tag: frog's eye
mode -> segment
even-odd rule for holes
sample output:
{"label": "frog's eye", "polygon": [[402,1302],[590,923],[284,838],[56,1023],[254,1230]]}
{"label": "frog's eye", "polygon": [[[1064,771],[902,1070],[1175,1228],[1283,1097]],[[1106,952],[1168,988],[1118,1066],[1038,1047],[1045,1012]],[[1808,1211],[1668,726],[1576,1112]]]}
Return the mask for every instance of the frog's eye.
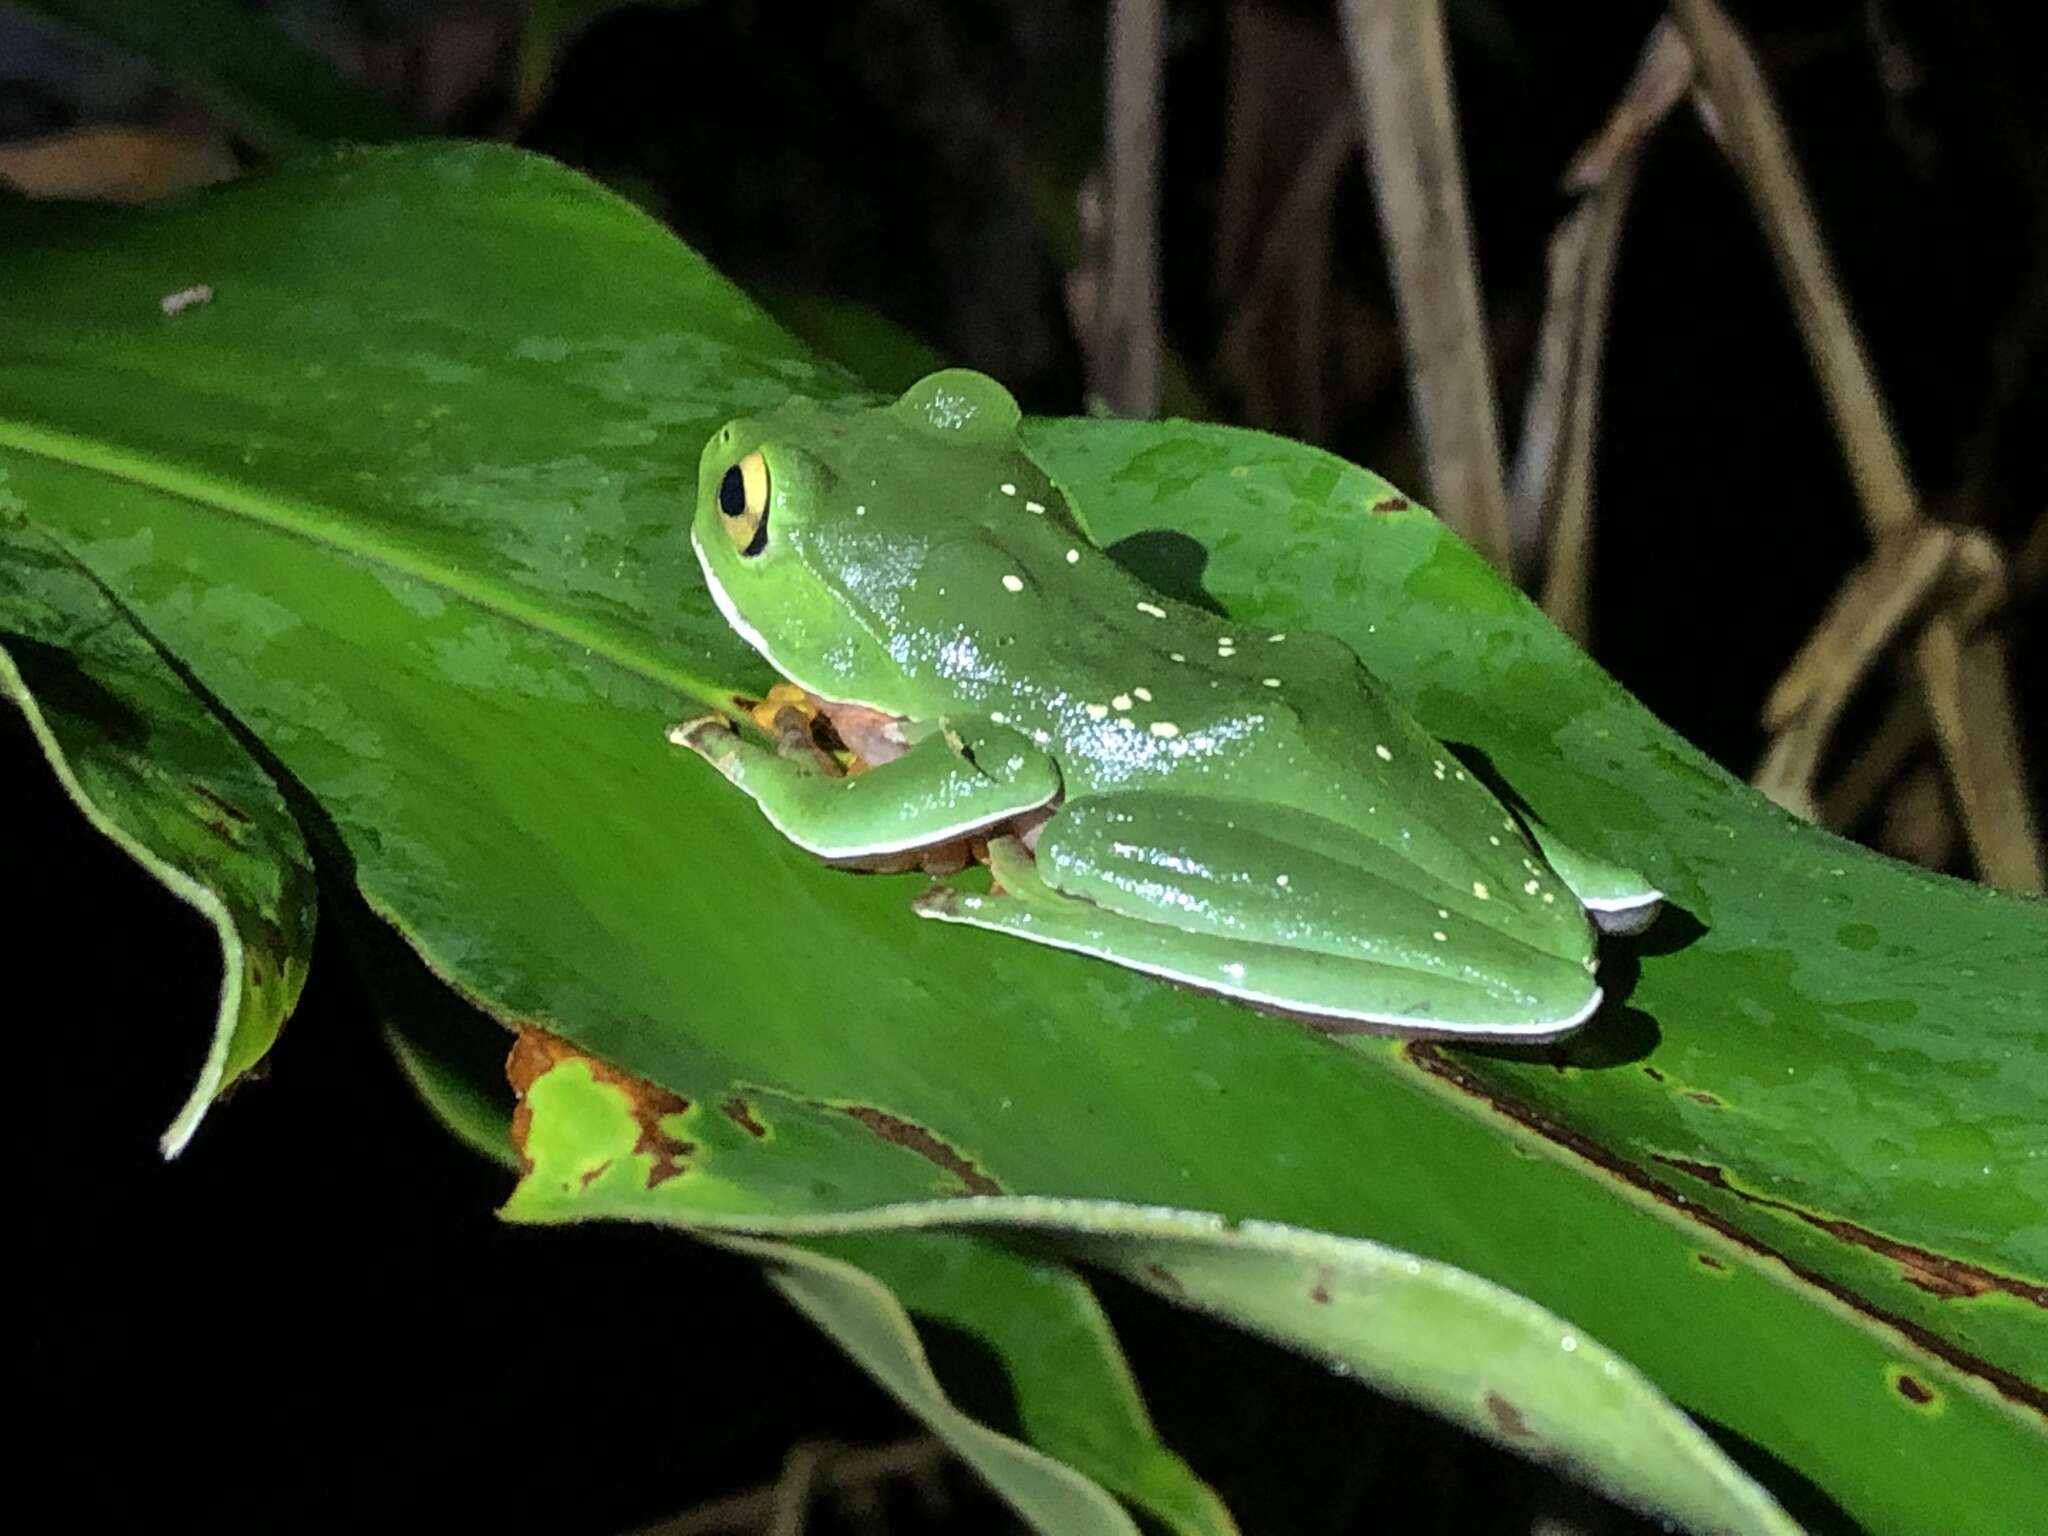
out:
{"label": "frog's eye", "polygon": [[744,557],[758,556],[766,546],[769,481],[768,469],[762,453],[757,450],[749,453],[725,471],[718,488],[717,499],[727,537]]}

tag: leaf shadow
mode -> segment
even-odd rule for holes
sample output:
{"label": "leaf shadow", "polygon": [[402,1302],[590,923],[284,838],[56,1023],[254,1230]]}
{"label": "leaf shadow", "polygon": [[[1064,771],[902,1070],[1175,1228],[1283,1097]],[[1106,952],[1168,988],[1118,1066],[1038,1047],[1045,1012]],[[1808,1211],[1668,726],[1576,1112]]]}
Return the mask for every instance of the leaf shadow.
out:
{"label": "leaf shadow", "polygon": [[12,658],[29,693],[44,704],[92,723],[114,747],[138,753],[151,738],[149,720],[83,669],[72,652],[16,632],[0,631],[0,647]]}
{"label": "leaf shadow", "polygon": [[1205,589],[1204,579],[1210,553],[1205,545],[1182,531],[1167,529],[1151,529],[1132,534],[1106,547],[1103,552],[1129,573],[1167,597],[1227,619],[1228,615],[1223,606]]}
{"label": "leaf shadow", "polygon": [[1806,1536],[1863,1536],[1865,1528],[1814,1480],[1754,1440],[1690,1408],[1688,1414],[1739,1467],[1773,1496]]}

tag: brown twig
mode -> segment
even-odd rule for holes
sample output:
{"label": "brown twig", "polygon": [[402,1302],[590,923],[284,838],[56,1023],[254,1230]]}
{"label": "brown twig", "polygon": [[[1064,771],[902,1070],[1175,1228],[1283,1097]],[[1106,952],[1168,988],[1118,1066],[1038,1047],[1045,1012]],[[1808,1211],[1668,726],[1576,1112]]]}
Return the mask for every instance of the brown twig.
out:
{"label": "brown twig", "polygon": [[1820,797],[1816,819],[1822,825],[1845,834],[1873,807],[1928,736],[1929,724],[1918,693],[1909,685],[1895,690],[1879,724],[1869,735],[1853,758]]}
{"label": "brown twig", "polygon": [[[1715,0],[1672,0],[1671,13],[1693,57],[1706,119],[1742,179],[1763,226],[1843,449],[1863,517],[1875,542],[1920,520],[1920,506],[1869,362],[1834,274],[1768,87],[1746,44]],[[1927,619],[1914,645],[1914,668],[1958,802],[1976,867],[1988,883],[2041,891],[2045,874],[2037,824],[2023,776],[2019,733],[1996,639],[1969,640],[1957,617],[1938,611]]]}
{"label": "brown twig", "polygon": [[1140,418],[1156,415],[1159,403],[1161,342],[1159,305],[1157,197],[1164,38],[1163,0],[1115,0],[1110,17],[1107,102],[1107,279],[1096,314],[1091,352],[1092,393],[1117,414]]}
{"label": "brown twig", "polygon": [[1534,372],[1525,405],[1512,482],[1513,537],[1517,568],[1527,570],[1544,544],[1542,605],[1555,624],[1583,643],[1589,637],[1592,548],[1592,476],[1606,319],[1623,223],[1642,149],[1691,81],[1690,58],[1669,22],[1660,22],[1647,41],[1636,71],[1599,132],[1581,149],[1566,172],[1565,186],[1585,196],[1553,234],[1547,257],[1547,288]]}
{"label": "brown twig", "polygon": [[1455,108],[1439,0],[1344,0],[1340,12],[1360,110],[1370,175],[1389,258],[1394,293],[1406,347],[1415,417],[1429,468],[1431,502],[1441,517],[1505,572],[1511,564],[1507,501],[1487,344],[1457,140]]}
{"label": "brown twig", "polygon": [[1887,540],[1843,582],[1822,618],[1771,691],[1764,706],[1763,723],[1774,739],[1752,782],[1770,798],[1808,820],[1817,813],[1816,777],[1840,714],[1869,671],[1908,627],[1944,596],[1944,585],[1976,588],[1971,604],[1981,613],[1993,606],[2004,589],[2002,560],[1995,544],[1982,534],[1933,523],[1921,523]]}
{"label": "brown twig", "polygon": [[855,1449],[828,1442],[800,1442],[791,1447],[777,1480],[697,1506],[638,1530],[631,1536],[722,1536],[726,1533],[758,1533],[762,1536],[801,1536],[809,1509],[819,1494],[859,1502],[883,1484],[908,1481],[919,1489],[928,1506],[945,1507],[941,1474],[951,1459],[945,1445],[935,1437],[918,1436],[875,1448]]}
{"label": "brown twig", "polygon": [[[1255,340],[1275,305],[1286,300],[1319,306],[1327,287],[1328,227],[1338,180],[1354,149],[1357,130],[1349,105],[1335,111],[1297,167],[1275,211],[1244,290],[1234,304],[1229,324],[1218,346],[1218,354],[1242,380],[1252,383],[1260,371],[1254,365]],[[1301,430],[1312,439],[1319,434],[1320,391],[1311,388]],[[1320,345],[1323,330],[1312,313],[1293,329],[1296,335]],[[1298,371],[1305,379],[1312,377],[1316,359],[1296,358]],[[1270,416],[1270,406],[1253,414]]]}

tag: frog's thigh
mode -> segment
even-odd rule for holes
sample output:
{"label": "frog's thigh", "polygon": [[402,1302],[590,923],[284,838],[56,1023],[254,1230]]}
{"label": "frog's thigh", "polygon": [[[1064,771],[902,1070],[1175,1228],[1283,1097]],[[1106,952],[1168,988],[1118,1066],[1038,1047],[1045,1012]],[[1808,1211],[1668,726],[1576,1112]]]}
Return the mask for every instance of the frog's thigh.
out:
{"label": "frog's thigh", "polygon": [[1660,910],[1665,896],[1638,871],[1579,851],[1567,844],[1531,814],[1524,812],[1520,819],[1545,858],[1603,932],[1624,935],[1641,932],[1654,921]]}
{"label": "frog's thigh", "polygon": [[769,821],[789,840],[823,857],[837,859],[898,852],[944,841],[1044,805],[1058,794],[1059,778],[1053,762],[1017,733],[983,729],[968,739],[944,729],[933,731],[899,757],[850,777],[831,777],[808,763],[778,754],[714,721],[695,721],[671,731],[671,740],[698,753],[756,802]]}
{"label": "frog's thigh", "polygon": [[[1133,895],[1115,906],[1051,884],[1076,885],[1090,855],[1073,847],[1072,827],[1065,845],[1056,836],[1074,808],[1058,814],[1040,841],[1038,864],[1011,838],[990,843],[991,864],[1002,895],[979,896],[939,887],[919,901],[921,915],[998,930],[1040,943],[1096,955],[1138,970],[1341,1027],[1380,1027],[1414,1033],[1544,1039],[1563,1033],[1591,1016],[1601,996],[1585,967],[1528,950],[1510,953],[1512,975],[1490,976],[1484,966],[1432,936],[1450,928],[1497,959],[1501,949],[1473,924],[1437,918],[1432,907],[1420,957],[1397,937],[1361,930],[1347,954],[1300,946],[1287,929],[1267,924],[1256,902],[1250,903],[1241,936],[1179,925],[1173,916],[1189,917],[1188,905],[1157,889],[1143,889],[1150,876],[1112,851],[1094,861],[1110,878],[1096,892],[1115,900],[1115,885],[1125,885]],[[1219,882],[1236,912],[1250,883],[1278,879],[1255,846],[1246,846]],[[1144,841],[1130,817],[1143,814],[1143,797],[1112,797],[1081,803],[1113,814],[1126,850]],[[1268,849],[1298,877],[1273,889],[1318,902],[1301,849]],[[1200,900],[1183,878],[1172,882],[1177,897]],[[1360,911],[1356,921],[1369,925],[1373,914]]]}

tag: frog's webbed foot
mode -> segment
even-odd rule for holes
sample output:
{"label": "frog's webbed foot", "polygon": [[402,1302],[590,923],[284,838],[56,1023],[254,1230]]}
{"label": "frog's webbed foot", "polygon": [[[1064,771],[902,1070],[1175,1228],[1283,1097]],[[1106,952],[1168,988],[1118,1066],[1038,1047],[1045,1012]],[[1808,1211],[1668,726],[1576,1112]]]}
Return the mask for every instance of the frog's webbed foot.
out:
{"label": "frog's webbed foot", "polygon": [[1660,913],[1665,895],[1636,870],[1579,851],[1566,843],[1534,817],[1524,812],[1521,820],[1544,857],[1575,896],[1602,933],[1623,936],[1637,934],[1647,929]]}

